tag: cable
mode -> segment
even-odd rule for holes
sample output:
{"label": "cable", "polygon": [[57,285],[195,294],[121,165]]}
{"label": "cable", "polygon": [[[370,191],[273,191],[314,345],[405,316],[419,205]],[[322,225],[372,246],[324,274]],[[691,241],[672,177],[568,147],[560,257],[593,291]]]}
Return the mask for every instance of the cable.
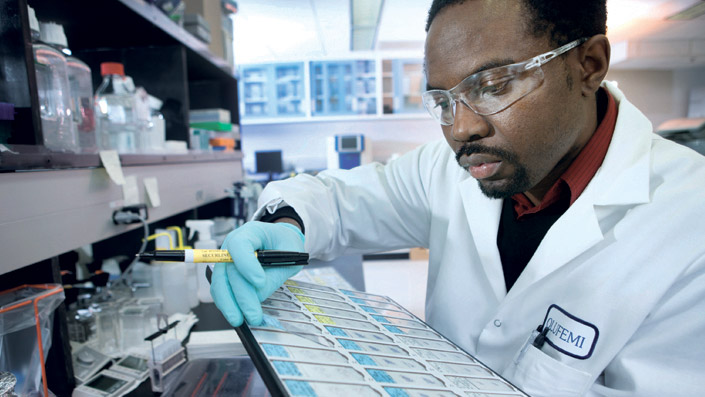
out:
{"label": "cable", "polygon": [[110,283],[110,287],[117,285],[124,281],[126,277],[130,274],[134,266],[139,259],[139,254],[144,253],[148,242],[147,238],[149,235],[149,229],[145,218],[134,213],[128,212],[118,212],[113,218],[121,223],[131,223],[137,220],[143,225],[144,236],[142,240],[142,244],[137,254],[128,266],[114,282]]}

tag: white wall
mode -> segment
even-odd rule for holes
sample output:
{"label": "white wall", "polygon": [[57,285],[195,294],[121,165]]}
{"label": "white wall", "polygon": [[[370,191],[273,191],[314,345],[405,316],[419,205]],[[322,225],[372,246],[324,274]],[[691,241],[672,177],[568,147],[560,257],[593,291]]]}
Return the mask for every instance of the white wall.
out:
{"label": "white wall", "polygon": [[624,92],[628,100],[640,109],[650,120],[655,128],[665,121],[676,118],[686,117],[688,109],[688,100],[692,87],[705,87],[705,67],[700,67],[670,71],[626,70],[613,70],[608,73],[607,80],[618,81],[620,89]]}

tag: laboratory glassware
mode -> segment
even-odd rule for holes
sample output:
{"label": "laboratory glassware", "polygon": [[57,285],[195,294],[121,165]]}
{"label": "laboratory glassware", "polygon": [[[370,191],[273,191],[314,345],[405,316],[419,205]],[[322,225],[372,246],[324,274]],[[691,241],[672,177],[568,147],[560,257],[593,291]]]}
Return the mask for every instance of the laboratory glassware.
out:
{"label": "laboratory glassware", "polygon": [[132,79],[125,75],[123,64],[114,62],[102,62],[101,67],[102,82],[95,92],[95,110],[98,140],[99,148],[103,150],[116,150],[121,153],[134,153],[136,149],[136,135],[139,129],[137,120],[135,88]]}
{"label": "laboratory glassware", "polygon": [[71,56],[67,57],[68,77],[71,95],[73,123],[73,128],[78,139],[78,143],[82,152],[94,152],[97,150],[96,141],[96,124],[94,111],[93,94],[93,87],[90,67],[77,58]]}
{"label": "laboratory glassware", "polygon": [[[38,40],[37,34],[33,32],[33,54],[42,128],[43,143],[46,148],[55,151],[77,152],[79,148],[76,136],[74,132],[71,111],[71,103],[67,62],[63,53],[57,49]],[[50,29],[51,25],[43,24],[44,29]]]}

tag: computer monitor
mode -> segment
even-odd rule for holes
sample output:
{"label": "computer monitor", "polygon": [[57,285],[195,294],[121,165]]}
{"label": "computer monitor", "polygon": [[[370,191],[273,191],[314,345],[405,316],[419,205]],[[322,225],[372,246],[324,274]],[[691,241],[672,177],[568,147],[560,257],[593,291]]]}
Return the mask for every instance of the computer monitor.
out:
{"label": "computer monitor", "polygon": [[273,175],[284,172],[283,166],[282,153],[281,149],[274,151],[255,151],[255,161],[256,173],[267,173],[269,176],[270,181]]}

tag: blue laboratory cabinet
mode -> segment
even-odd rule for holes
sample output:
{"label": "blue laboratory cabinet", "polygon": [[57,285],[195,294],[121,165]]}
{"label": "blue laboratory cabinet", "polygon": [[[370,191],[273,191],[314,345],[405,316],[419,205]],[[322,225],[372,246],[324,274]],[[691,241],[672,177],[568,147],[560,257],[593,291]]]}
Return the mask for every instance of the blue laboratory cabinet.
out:
{"label": "blue laboratory cabinet", "polygon": [[425,113],[421,94],[426,90],[426,83],[425,74],[423,68],[423,60],[419,59],[387,59],[382,61],[382,74],[383,86],[382,90],[383,110],[383,114],[394,114]]}
{"label": "blue laboratory cabinet", "polygon": [[376,94],[376,76],[374,60],[351,60],[347,61],[312,61],[310,66],[311,102],[311,116],[328,116],[345,115],[376,114],[377,99]]}
{"label": "blue laboratory cabinet", "polygon": [[276,117],[290,117],[305,116],[304,101],[305,96],[304,81],[304,62],[294,63],[250,65],[240,66],[240,114],[243,119],[267,118]]}

